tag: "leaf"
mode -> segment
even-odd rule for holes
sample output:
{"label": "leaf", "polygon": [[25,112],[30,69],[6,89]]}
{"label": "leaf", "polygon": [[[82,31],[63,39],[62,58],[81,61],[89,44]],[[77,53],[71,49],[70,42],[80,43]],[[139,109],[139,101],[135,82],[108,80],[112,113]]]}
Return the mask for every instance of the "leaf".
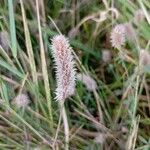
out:
{"label": "leaf", "polygon": [[8,6],[9,18],[10,28],[11,42],[11,48],[12,46],[11,50],[14,57],[15,59],[17,56],[17,47],[16,34],[15,21],[13,7],[13,0],[8,0]]}

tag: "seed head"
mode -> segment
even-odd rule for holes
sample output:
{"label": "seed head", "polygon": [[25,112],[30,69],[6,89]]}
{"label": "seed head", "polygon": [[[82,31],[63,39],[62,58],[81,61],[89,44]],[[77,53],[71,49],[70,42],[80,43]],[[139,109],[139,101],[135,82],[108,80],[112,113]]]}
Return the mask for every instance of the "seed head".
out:
{"label": "seed head", "polygon": [[12,103],[18,107],[18,108],[25,107],[30,103],[30,102],[29,98],[27,94],[19,94],[13,101]]}
{"label": "seed head", "polygon": [[140,49],[139,58],[139,62],[140,66],[150,65],[150,53],[146,50],[142,49],[141,51]]}
{"label": "seed head", "polygon": [[74,94],[75,90],[75,63],[73,59],[72,52],[71,54],[72,49],[69,44],[68,40],[62,35],[57,35],[53,37],[52,42],[52,54],[54,58],[56,73],[57,84],[56,93],[56,100],[63,101],[70,96]]}
{"label": "seed head", "polygon": [[131,23],[126,23],[124,24],[125,30],[125,35],[127,39],[132,41],[135,40],[136,36],[135,30],[134,29]]}
{"label": "seed head", "polygon": [[110,39],[111,39],[112,46],[115,48],[120,49],[122,45],[123,46],[125,43],[125,28],[123,24],[120,24],[116,25],[113,29],[111,33]]}
{"label": "seed head", "polygon": [[84,74],[79,73],[78,75],[77,73],[77,79],[83,83],[86,87],[88,91],[95,91],[97,89],[97,85],[95,81],[91,76]]}

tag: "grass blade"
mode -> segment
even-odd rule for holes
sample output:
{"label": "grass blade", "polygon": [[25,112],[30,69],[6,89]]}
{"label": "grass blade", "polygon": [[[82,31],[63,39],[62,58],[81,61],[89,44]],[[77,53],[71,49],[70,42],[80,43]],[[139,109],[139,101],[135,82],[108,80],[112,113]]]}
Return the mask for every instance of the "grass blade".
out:
{"label": "grass blade", "polygon": [[49,83],[48,74],[46,60],[44,46],[42,36],[41,27],[40,20],[39,9],[39,5],[38,0],[36,0],[36,2],[37,15],[38,23],[39,36],[40,44],[40,51],[42,66],[42,72],[44,83],[46,95],[47,102],[49,113],[50,119],[52,123],[52,127],[53,125],[53,120],[52,111],[51,102],[50,87]]}
{"label": "grass blade", "polygon": [[37,78],[36,67],[34,57],[32,46],[30,36],[29,30],[27,24],[26,15],[25,17],[25,12],[22,0],[20,0],[21,7],[23,20],[24,30],[25,34],[25,38],[27,51],[29,58],[29,59],[31,70],[32,77],[33,81],[37,84]]}
{"label": "grass blade", "polygon": [[13,7],[13,0],[8,0],[8,9],[9,15],[10,29],[11,41],[12,53],[15,59],[17,56],[17,45],[16,36],[15,21]]}

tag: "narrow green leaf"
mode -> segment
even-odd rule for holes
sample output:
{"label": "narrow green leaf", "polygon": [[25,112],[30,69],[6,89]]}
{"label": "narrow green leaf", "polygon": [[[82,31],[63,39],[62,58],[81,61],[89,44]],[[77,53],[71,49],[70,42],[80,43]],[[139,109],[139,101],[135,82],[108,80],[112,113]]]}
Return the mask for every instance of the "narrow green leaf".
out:
{"label": "narrow green leaf", "polygon": [[15,59],[17,56],[17,47],[16,34],[15,21],[13,7],[13,0],[8,0],[8,6],[9,18],[10,28],[11,42],[11,47],[12,53]]}
{"label": "narrow green leaf", "polygon": [[15,75],[16,75],[21,78],[23,78],[25,76],[21,73],[15,68],[11,66],[7,63],[1,59],[0,60],[0,66],[1,66],[8,70]]}

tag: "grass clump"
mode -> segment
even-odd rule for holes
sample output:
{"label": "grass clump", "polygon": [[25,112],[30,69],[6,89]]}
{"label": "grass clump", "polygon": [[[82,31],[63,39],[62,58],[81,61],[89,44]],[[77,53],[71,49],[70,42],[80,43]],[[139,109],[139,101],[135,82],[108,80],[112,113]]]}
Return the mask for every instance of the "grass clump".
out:
{"label": "grass clump", "polygon": [[[112,0],[93,1],[87,0],[80,1],[76,0],[72,1],[68,0],[36,0],[32,1],[28,0],[0,0],[0,71],[0,149],[4,150],[13,149],[35,149],[46,150],[51,149],[55,150],[60,149],[82,150],[86,149],[95,150],[146,150],[150,149],[150,85],[149,75],[150,71],[150,58],[149,54],[150,46],[150,15],[149,17],[150,2],[146,0],[132,1],[134,0],[120,0],[116,1]],[[61,37],[55,44],[54,39]],[[67,45],[62,44],[66,40]]]}

